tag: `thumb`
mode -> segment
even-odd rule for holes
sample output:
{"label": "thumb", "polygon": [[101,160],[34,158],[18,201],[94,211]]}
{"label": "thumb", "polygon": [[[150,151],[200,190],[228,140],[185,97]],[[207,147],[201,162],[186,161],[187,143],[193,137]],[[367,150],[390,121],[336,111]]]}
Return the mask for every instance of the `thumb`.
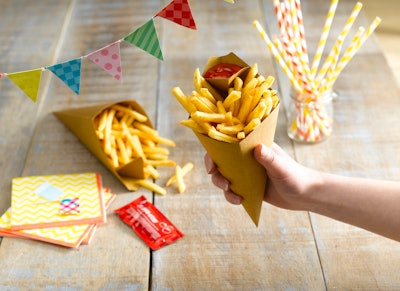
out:
{"label": "thumb", "polygon": [[267,170],[268,176],[276,178],[283,178],[287,172],[286,166],[284,160],[276,153],[273,150],[262,144],[260,144],[255,147],[254,154],[255,159]]}

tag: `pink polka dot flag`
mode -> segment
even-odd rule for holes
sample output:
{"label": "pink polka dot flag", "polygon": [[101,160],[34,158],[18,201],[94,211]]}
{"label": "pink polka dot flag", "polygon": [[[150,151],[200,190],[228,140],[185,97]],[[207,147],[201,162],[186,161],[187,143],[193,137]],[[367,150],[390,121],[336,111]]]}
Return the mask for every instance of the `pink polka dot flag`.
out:
{"label": "pink polka dot flag", "polygon": [[117,41],[85,56],[103,69],[117,80],[122,81],[122,69],[121,64],[120,47],[120,43],[121,42]]}

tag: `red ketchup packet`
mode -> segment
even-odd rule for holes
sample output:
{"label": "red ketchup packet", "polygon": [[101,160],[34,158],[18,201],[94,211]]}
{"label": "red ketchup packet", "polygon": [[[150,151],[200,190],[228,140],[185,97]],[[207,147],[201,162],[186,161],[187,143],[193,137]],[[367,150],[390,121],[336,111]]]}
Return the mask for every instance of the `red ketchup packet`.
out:
{"label": "red ketchup packet", "polygon": [[183,233],[176,228],[156,207],[143,196],[140,197],[113,212],[117,213],[122,221],[131,226],[136,233],[152,250],[156,250],[168,244],[172,243],[183,236]]}

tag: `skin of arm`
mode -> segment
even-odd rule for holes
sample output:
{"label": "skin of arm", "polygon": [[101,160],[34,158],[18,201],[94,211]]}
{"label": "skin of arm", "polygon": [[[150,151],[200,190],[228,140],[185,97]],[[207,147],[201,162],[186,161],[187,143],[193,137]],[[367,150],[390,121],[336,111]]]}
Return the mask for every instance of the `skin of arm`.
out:
{"label": "skin of arm", "polygon": [[[283,151],[278,145],[274,144],[271,149],[263,145],[257,145],[254,151],[254,157],[264,167],[269,178],[264,197],[264,201],[281,208],[314,212],[367,230],[400,242],[400,182],[366,179],[340,176],[313,170],[299,164]],[[233,204],[240,204],[242,198],[228,189],[230,182],[222,176],[208,155],[205,155],[205,161],[206,169],[215,185],[223,190],[227,201]]]}

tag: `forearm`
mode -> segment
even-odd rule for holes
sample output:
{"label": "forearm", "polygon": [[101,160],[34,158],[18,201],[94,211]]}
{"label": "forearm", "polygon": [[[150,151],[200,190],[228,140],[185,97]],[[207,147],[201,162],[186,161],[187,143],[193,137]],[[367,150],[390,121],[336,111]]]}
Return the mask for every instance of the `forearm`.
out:
{"label": "forearm", "polygon": [[356,178],[351,178],[321,173],[321,180],[310,188],[309,199],[309,210],[316,213],[362,228],[395,240],[400,241],[400,183],[396,182],[371,180]]}

